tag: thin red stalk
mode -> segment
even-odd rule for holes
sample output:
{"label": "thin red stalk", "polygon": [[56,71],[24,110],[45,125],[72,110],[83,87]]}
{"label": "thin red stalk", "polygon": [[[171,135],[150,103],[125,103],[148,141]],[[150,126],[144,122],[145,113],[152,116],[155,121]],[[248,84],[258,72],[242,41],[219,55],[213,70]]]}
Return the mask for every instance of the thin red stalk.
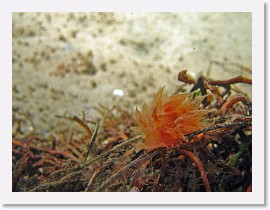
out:
{"label": "thin red stalk", "polygon": [[225,103],[223,105],[220,110],[222,115],[224,115],[230,107],[231,107],[236,103],[240,101],[245,101],[247,100],[245,96],[239,95],[234,95],[230,97],[229,97]]}
{"label": "thin red stalk", "polygon": [[182,154],[187,156],[192,159],[192,160],[196,165],[201,174],[201,177],[204,184],[207,192],[211,192],[211,190],[209,182],[205,171],[202,163],[198,157],[194,154],[192,152],[180,149],[178,149]]}
{"label": "thin red stalk", "polygon": [[237,76],[237,77],[226,80],[212,80],[207,82],[211,85],[225,86],[230,84],[243,83],[249,84],[252,85],[252,80],[248,78],[241,76]]}

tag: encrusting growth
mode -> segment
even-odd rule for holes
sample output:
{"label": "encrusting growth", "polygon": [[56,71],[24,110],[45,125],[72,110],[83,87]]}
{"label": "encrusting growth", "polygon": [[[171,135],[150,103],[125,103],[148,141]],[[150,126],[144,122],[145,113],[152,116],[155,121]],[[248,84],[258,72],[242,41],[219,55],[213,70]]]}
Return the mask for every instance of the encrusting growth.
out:
{"label": "encrusting growth", "polygon": [[188,141],[185,135],[189,134],[195,131],[209,126],[209,123],[204,120],[204,116],[210,111],[208,110],[204,110],[199,108],[203,99],[207,96],[195,96],[195,92],[170,96],[163,95],[164,86],[157,93],[154,98],[152,106],[150,108],[147,104],[143,104],[142,111],[140,111],[136,108],[135,114],[138,125],[138,130],[145,134],[145,140],[141,142],[136,145],[136,152],[142,149],[151,150],[162,147],[172,148],[182,144],[183,143]]}

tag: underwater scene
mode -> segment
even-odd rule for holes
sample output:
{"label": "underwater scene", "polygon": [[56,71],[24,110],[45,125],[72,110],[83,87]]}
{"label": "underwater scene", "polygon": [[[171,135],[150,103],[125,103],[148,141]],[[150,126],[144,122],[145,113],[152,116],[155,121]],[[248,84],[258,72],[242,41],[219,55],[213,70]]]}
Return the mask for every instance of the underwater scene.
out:
{"label": "underwater scene", "polygon": [[246,13],[92,13],[34,13],[13,13],[12,18],[12,192],[252,192],[252,13]]}

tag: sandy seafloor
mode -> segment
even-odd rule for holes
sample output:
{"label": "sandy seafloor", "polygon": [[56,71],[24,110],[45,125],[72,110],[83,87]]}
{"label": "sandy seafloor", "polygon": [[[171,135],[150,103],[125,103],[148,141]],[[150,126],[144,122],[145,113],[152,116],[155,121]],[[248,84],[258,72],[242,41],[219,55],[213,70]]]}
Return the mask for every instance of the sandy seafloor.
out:
{"label": "sandy seafloor", "polygon": [[[177,75],[180,70],[187,69],[195,76],[204,74],[213,79],[226,79],[240,75],[251,77],[251,72],[246,71],[244,67],[252,69],[252,13],[13,13],[12,28],[12,64],[12,100],[13,118],[22,120],[22,132],[27,133],[35,132],[44,135],[48,135],[55,130],[66,126],[64,120],[57,119],[54,115],[80,116],[84,110],[88,119],[92,119],[98,114],[93,107],[101,105],[109,107],[116,105],[131,111],[145,102],[150,103],[154,94],[162,87],[166,85],[165,93],[172,94],[184,83],[177,81]],[[251,96],[251,86],[243,85],[239,86]]]}

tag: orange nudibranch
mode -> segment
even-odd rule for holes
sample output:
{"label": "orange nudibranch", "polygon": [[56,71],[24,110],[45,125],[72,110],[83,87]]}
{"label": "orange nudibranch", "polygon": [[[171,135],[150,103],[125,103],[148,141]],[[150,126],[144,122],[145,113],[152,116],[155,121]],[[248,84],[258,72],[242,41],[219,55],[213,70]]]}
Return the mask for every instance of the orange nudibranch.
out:
{"label": "orange nudibranch", "polygon": [[136,108],[135,112],[135,116],[138,124],[138,130],[145,134],[145,138],[143,142],[138,143],[136,146],[136,152],[142,149],[151,150],[161,147],[166,147],[170,148],[175,147],[187,141],[185,135],[189,134],[197,130],[207,127],[210,124],[204,121],[204,116],[210,111],[208,110],[199,109],[199,108],[205,96],[198,96],[194,97],[194,92],[192,93],[179,94],[171,96],[163,95],[164,86],[157,93],[151,106],[144,104],[141,111]]}

